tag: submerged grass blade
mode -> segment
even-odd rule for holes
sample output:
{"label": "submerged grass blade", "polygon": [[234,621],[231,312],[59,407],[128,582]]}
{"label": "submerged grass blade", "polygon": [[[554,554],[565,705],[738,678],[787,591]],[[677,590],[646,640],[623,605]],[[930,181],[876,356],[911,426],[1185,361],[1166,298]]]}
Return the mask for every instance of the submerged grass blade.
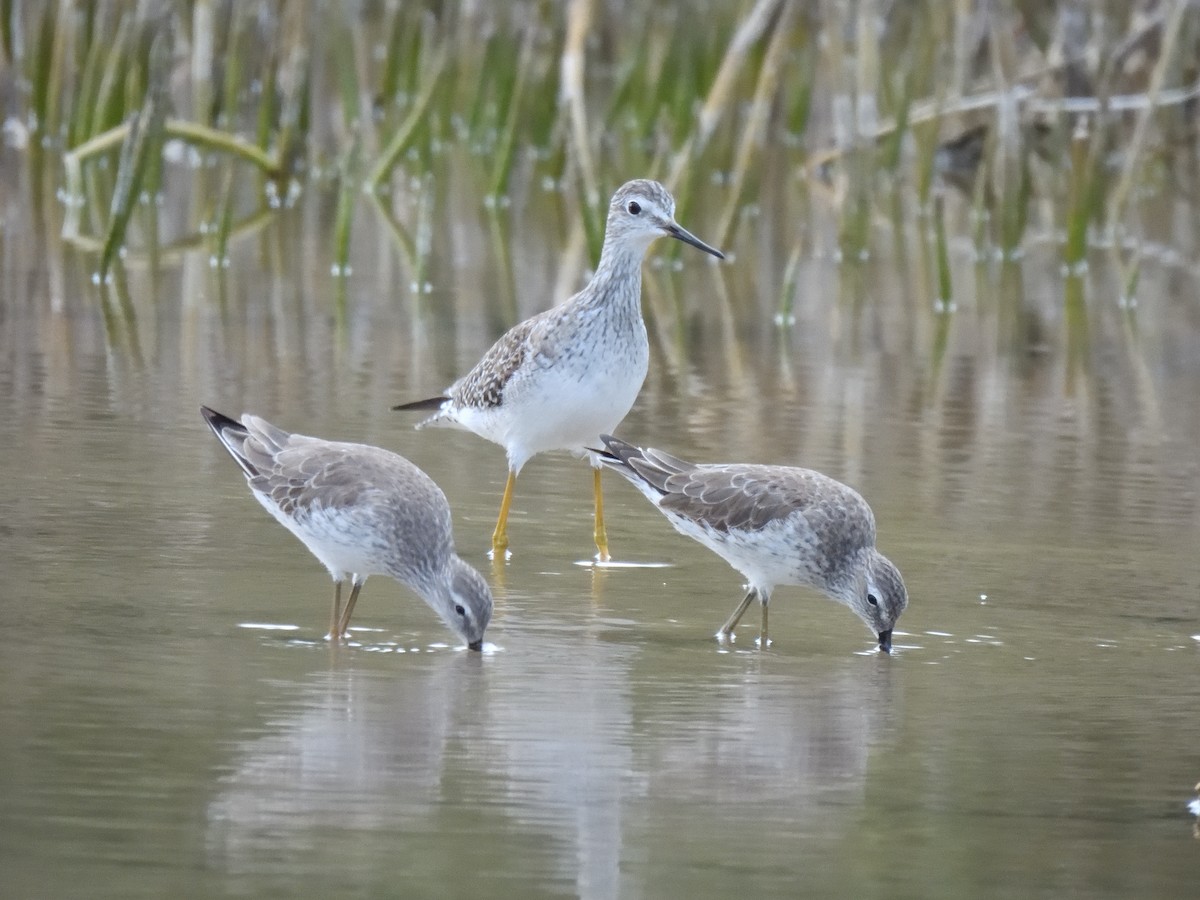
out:
{"label": "submerged grass blade", "polygon": [[937,306],[941,311],[949,310],[953,304],[953,288],[945,223],[944,202],[944,194],[940,190],[934,195],[933,212],[933,220],[935,237],[936,266],[938,286]]}
{"label": "submerged grass blade", "polygon": [[1089,129],[1085,119],[1081,119],[1072,137],[1071,156],[1072,172],[1067,210],[1067,232],[1064,250],[1064,260],[1069,269],[1074,272],[1085,263],[1088,246],[1088,235],[1091,222],[1103,211],[1104,181],[1102,169],[1102,148],[1105,144],[1105,134],[1098,128]]}
{"label": "submerged grass blade", "polygon": [[797,240],[793,246],[784,270],[779,298],[778,309],[775,320],[776,324],[781,327],[790,327],[795,323],[794,306],[798,283],[802,249],[801,241]]}
{"label": "submerged grass blade", "polygon": [[236,171],[230,166],[225,169],[219,205],[220,211],[210,263],[213,268],[222,269],[229,265],[229,240],[234,220],[234,211],[236,204],[236,194],[234,187]]}
{"label": "submerged grass blade", "polygon": [[338,201],[334,224],[334,256],[333,273],[337,276],[344,277],[350,274],[349,259],[351,228],[356,197],[359,193],[356,180],[359,167],[360,141],[356,139],[340,164]]}
{"label": "submerged grass blade", "polygon": [[1069,274],[1064,281],[1064,295],[1066,342],[1067,348],[1066,382],[1065,391],[1067,396],[1074,396],[1078,394],[1080,376],[1085,375],[1088,363],[1089,327],[1084,278],[1077,274]]}
{"label": "submerged grass blade", "polygon": [[440,82],[446,65],[448,55],[444,46],[440,46],[435,52],[419,94],[417,95],[407,116],[395,131],[377,162],[368,174],[365,185],[368,190],[377,191],[382,183],[389,175],[401,156],[410,145],[418,126],[421,122]]}
{"label": "submerged grass blade", "polygon": [[116,295],[121,312],[128,340],[128,347],[135,364],[140,367],[145,364],[141,350],[137,316],[124,267],[118,265],[114,270],[110,285],[104,284],[105,290],[110,289]]}
{"label": "submerged grass blade", "polygon": [[1033,196],[1032,178],[1027,159],[1022,159],[1018,177],[1017,189],[1010,198],[1006,198],[1001,208],[1002,214],[1001,239],[1004,258],[1011,259],[1018,255],[1027,227],[1030,203]]}
{"label": "submerged grass blade", "polygon": [[117,252],[125,240],[130,219],[153,155],[160,155],[165,140],[166,98],[166,81],[170,56],[168,37],[161,32],[154,40],[151,51],[150,86],[141,109],[130,121],[128,132],[119,156],[117,180],[112,197],[109,222],[101,254],[99,273],[103,282]]}

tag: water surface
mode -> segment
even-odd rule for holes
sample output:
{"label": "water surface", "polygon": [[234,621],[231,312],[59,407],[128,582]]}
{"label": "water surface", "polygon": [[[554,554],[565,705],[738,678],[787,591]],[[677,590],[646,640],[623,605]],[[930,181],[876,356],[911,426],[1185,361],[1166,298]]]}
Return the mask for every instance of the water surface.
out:
{"label": "water surface", "polygon": [[[462,181],[441,189],[433,252],[419,283],[367,207],[357,214],[353,275],[343,283],[328,276],[327,210],[304,203],[237,246],[228,270],[211,269],[202,250],[167,262],[158,273],[130,264],[131,313],[104,314],[90,266],[10,205],[4,232],[0,334],[0,549],[8,639],[0,657],[0,892],[7,896],[311,895],[532,896],[1182,897],[1195,887],[1200,855],[1187,805],[1200,772],[1195,728],[1200,701],[1200,338],[1195,269],[1167,262],[1145,269],[1136,313],[1120,309],[1102,260],[1083,283],[1084,307],[1069,311],[1052,244],[1004,267],[956,254],[957,312],[936,314],[910,236],[863,264],[841,264],[821,248],[805,256],[795,325],[773,324],[785,221],[766,212],[721,267],[661,245],[646,271],[645,300],[653,348],[650,378],[621,434],[690,458],[807,464],[854,484],[875,506],[882,550],[902,568],[912,598],[890,658],[870,653],[871,637],[847,611],[796,587],[777,592],[768,652],[753,649],[754,610],[735,645],[723,649],[711,637],[740,597],[739,576],[703,548],[678,536],[629,485],[608,482],[609,535],[618,560],[660,565],[591,569],[590,472],[565,455],[535,458],[518,483],[511,563],[496,570],[485,555],[505,473],[502,450],[463,432],[415,431],[390,405],[439,391],[509,325],[579,286],[585,274],[577,243],[559,241],[560,198],[535,192],[526,207],[490,220]],[[200,402],[234,415],[249,409],[291,430],[392,447],[426,469],[450,496],[460,551],[491,580],[498,601],[485,655],[462,652],[429,610],[396,583],[373,578],[358,605],[354,647],[324,645],[329,580],[301,545],[265,515],[197,413]],[[703,208],[683,224],[704,237]]]}

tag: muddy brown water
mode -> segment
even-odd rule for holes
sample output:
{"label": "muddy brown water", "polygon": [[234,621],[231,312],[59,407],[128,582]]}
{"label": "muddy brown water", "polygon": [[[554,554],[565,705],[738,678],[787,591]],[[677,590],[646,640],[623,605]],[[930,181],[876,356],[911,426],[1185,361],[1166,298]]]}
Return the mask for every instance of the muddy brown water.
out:
{"label": "muddy brown water", "polygon": [[[129,262],[130,312],[103,313],[87,258],[10,203],[4,232],[0,321],[0,562],[6,642],[0,653],[0,890],[6,896],[310,895],[535,896],[1180,897],[1200,877],[1200,850],[1186,806],[1200,770],[1200,319],[1195,269],[1175,258],[1148,263],[1134,314],[1121,309],[1102,259],[1084,279],[1083,305],[1069,312],[1053,244],[1035,244],[1017,264],[976,263],[956,244],[956,312],[935,313],[913,231],[864,263],[841,264],[819,238],[803,260],[795,324],[782,330],[771,321],[787,250],[782,221],[754,225],[722,268],[659,244],[645,272],[652,347],[651,375],[621,434],[690,458],[806,464],[854,484],[876,509],[881,547],[903,570],[912,598],[890,658],[871,653],[871,637],[849,613],[811,592],[781,587],[772,606],[772,648],[753,649],[754,612],[731,648],[711,637],[740,596],[739,576],[703,548],[677,535],[630,486],[608,479],[609,536],[621,568],[590,568],[590,472],[566,455],[535,458],[518,482],[511,563],[496,570],[484,556],[505,475],[503,450],[463,432],[416,431],[389,405],[435,392],[467,368],[503,329],[582,283],[580,241],[549,194],[491,219],[462,186],[441,194],[430,255],[418,274],[366,204],[357,212],[352,275],[342,283],[329,275],[329,205],[312,198],[235,244],[229,269],[212,268],[203,249],[165,259],[157,275]],[[265,515],[198,415],[200,402],[232,414],[251,410],[290,430],[388,446],[423,466],[450,496],[460,552],[490,579],[498,601],[485,655],[462,652],[429,610],[396,583],[372,578],[358,607],[354,647],[324,644],[329,580],[300,544]],[[704,238],[702,210],[682,224]]]}

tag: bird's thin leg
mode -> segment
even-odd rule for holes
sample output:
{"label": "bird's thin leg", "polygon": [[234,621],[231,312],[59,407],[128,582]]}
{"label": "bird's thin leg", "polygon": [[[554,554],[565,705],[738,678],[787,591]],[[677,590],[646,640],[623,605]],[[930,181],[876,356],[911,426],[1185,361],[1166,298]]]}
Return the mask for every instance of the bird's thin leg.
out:
{"label": "bird's thin leg", "polygon": [[752,587],[727,620],[721,627],[716,635],[720,638],[730,638],[739,621],[752,601],[757,595],[756,589]]}
{"label": "bird's thin leg", "polygon": [[366,579],[356,575],[352,577],[352,589],[338,624],[338,638],[344,638],[345,637],[352,614],[355,605],[361,589]]}
{"label": "bird's thin leg", "polygon": [[338,627],[340,618],[342,581],[339,579],[334,582],[335,588],[332,603],[330,628],[328,639],[335,642],[338,638]]}
{"label": "bird's thin leg", "polygon": [[597,549],[596,559],[601,562],[607,562],[611,559],[604,520],[601,481],[601,469],[595,468],[594,472],[595,526],[594,531],[594,538]]}
{"label": "bird's thin leg", "polygon": [[769,596],[766,594],[760,594],[761,612],[761,623],[759,641],[759,648],[764,649],[769,645],[768,630],[768,610]]}
{"label": "bird's thin leg", "polygon": [[510,467],[497,523],[492,537],[492,549],[493,559],[502,560],[509,544],[507,532],[507,521],[515,487],[516,474]]}

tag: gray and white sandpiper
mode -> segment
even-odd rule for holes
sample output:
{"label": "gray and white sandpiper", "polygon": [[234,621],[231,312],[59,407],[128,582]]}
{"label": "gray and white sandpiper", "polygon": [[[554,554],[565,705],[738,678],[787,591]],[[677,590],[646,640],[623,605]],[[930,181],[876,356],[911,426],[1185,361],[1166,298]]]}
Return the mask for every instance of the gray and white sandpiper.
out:
{"label": "gray and white sandpiper", "polygon": [[[244,413],[241,423],[202,405],[201,411],[210,428],[242,469],[255,498],[326,567],[335,583],[329,640],[344,639],[360,589],[371,574],[386,574],[414,590],[472,650],[479,650],[493,609],[491,590],[480,574],[455,554],[450,510],[443,492],[420,468],[393,452],[367,445],[330,441],[286,432],[255,416]],[[340,609],[342,582],[348,577],[353,586],[344,610]]]}
{"label": "gray and white sandpiper", "polygon": [[641,448],[603,434],[605,452],[599,454],[600,462],[621,474],[655,504],[676,530],[714,551],[748,579],[748,593],[716,634],[720,640],[732,639],[738,622],[754,598],[762,604],[760,647],[768,645],[768,606],[773,589],[781,584],[813,587],[848,607],[870,628],[883,652],[891,651],[893,629],[909,598],[899,570],[876,549],[876,528],[872,510],[860,494],[844,484],[815,471],[792,467],[743,464],[693,464],[652,448]]}
{"label": "gray and white sandpiper", "polygon": [[[613,431],[633,406],[648,371],[649,346],[640,304],[641,266],[650,244],[660,236],[674,237],[720,259],[725,257],[674,222],[675,200],[659,182],[634,179],[618,189],[611,200],[600,261],[588,285],[565,302],[521,322],[502,335],[468,374],[454,383],[441,396],[396,406],[399,410],[436,409],[436,413],[416,426],[439,425],[461,427],[506,448],[509,472],[492,543],[493,559],[503,559],[508,546],[507,522],[517,476],[528,459],[543,451],[566,450],[582,457],[598,443],[600,434]],[[604,521],[599,464],[593,456],[597,560],[607,561],[610,556]]]}

